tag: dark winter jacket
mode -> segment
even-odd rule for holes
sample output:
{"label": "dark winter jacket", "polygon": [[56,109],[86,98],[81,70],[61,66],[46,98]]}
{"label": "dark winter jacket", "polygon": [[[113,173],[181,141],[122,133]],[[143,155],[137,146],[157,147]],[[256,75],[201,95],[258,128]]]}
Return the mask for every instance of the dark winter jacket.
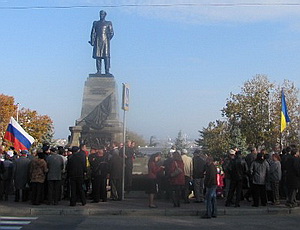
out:
{"label": "dark winter jacket", "polygon": [[69,178],[83,178],[85,173],[87,172],[87,168],[86,163],[83,158],[79,151],[69,157],[67,165],[67,174]]}
{"label": "dark winter jacket", "polygon": [[29,159],[25,156],[21,156],[21,157],[15,160],[14,163],[13,175],[14,179],[14,185],[16,189],[24,189],[29,181],[29,171],[30,159]]}
{"label": "dark winter jacket", "polygon": [[248,167],[246,162],[240,155],[236,155],[236,156],[230,163],[229,168],[229,172],[231,180],[240,181],[242,181],[246,176],[248,171]]}
{"label": "dark winter jacket", "polygon": [[109,166],[110,178],[113,179],[120,179],[122,178],[123,170],[123,158],[118,155],[120,154],[116,153],[114,154],[112,154],[112,156],[109,162]]}
{"label": "dark winter jacket", "polygon": [[256,160],[251,164],[250,171],[250,173],[252,178],[252,182],[253,184],[264,185],[266,184],[269,171],[269,163],[265,160],[264,160],[261,162],[260,162]]}
{"label": "dark winter jacket", "polygon": [[300,158],[293,156],[292,156],[288,158],[286,164],[286,184],[288,188],[293,189],[300,188]]}
{"label": "dark winter jacket", "polygon": [[271,161],[270,166],[270,171],[269,176],[270,182],[278,182],[280,181],[282,176],[281,165],[280,161]]}
{"label": "dark winter jacket", "polygon": [[61,180],[62,178],[62,172],[64,168],[64,162],[62,156],[55,153],[56,154],[53,154],[49,155],[46,159],[48,170],[47,176],[47,180]]}
{"label": "dark winter jacket", "polygon": [[199,155],[200,156],[194,156],[193,159],[193,179],[197,179],[204,178],[204,175],[206,162],[204,157]]}
{"label": "dark winter jacket", "polygon": [[205,171],[205,176],[204,183],[205,187],[210,188],[215,185],[217,185],[217,170],[216,166],[212,163],[210,164],[206,164]]}

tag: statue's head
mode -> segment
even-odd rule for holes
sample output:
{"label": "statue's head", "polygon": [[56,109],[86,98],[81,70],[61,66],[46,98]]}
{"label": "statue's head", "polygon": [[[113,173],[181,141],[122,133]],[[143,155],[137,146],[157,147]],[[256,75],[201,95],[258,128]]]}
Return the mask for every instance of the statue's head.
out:
{"label": "statue's head", "polygon": [[100,15],[100,19],[104,19],[106,17],[107,13],[103,10],[101,10],[99,14]]}

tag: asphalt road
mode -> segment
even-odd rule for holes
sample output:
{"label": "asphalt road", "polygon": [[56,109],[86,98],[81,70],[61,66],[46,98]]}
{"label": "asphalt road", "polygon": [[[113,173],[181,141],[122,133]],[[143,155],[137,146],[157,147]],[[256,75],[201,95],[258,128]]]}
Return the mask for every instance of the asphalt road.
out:
{"label": "asphalt road", "polygon": [[149,217],[143,216],[82,216],[41,216],[37,219],[33,221],[28,225],[25,226],[21,229],[39,229],[48,230],[52,229],[75,230],[99,229],[112,230],[155,230],[167,230],[165,229],[180,230],[196,230],[203,229],[208,230],[212,229],[225,230],[237,229],[248,230],[278,230],[294,230],[299,229],[300,221],[300,215],[294,214],[288,214],[286,215],[272,215],[238,216],[223,216],[212,219],[202,219],[199,217],[187,216],[189,217],[165,217],[153,216]]}

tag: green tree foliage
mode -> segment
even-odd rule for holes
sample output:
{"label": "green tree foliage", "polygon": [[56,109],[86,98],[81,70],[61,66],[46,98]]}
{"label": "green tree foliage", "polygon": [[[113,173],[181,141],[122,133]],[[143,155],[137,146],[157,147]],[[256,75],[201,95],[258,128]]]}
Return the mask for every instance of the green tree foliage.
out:
{"label": "green tree foliage", "polygon": [[126,139],[129,140],[135,141],[137,147],[138,146],[144,146],[146,145],[146,141],[144,140],[143,136],[140,135],[132,131],[127,131],[126,134]]}
{"label": "green tree foliage", "polygon": [[226,107],[222,109],[223,114],[228,120],[231,132],[237,127],[240,129],[242,136],[246,137],[246,142],[253,144],[257,146],[263,144],[266,139],[270,134],[270,109],[272,105],[269,101],[274,90],[275,85],[269,82],[266,76],[261,75],[257,75],[252,79],[246,82],[242,88],[241,93],[237,94],[231,93],[230,97],[227,101]]}
{"label": "green tree foliage", "polygon": [[277,86],[273,83],[271,83],[265,75],[256,75],[252,80],[247,81],[241,89],[241,93],[237,94],[231,94],[230,99],[227,100],[226,107],[222,108],[223,116],[227,118],[231,131],[237,127],[241,130],[241,135],[245,138],[248,145],[263,146],[270,148],[280,141],[280,125],[281,103],[281,89],[283,88],[285,93],[289,115],[292,121],[284,134],[284,138],[290,143],[294,143],[298,141],[299,125],[299,102],[298,97],[299,91],[294,84],[289,81],[285,80],[283,84]]}
{"label": "green tree foliage", "polygon": [[203,128],[199,133],[200,133],[200,138],[196,141],[197,145],[201,146],[203,153],[211,155],[216,159],[221,159],[229,149],[230,147],[230,141],[228,127],[228,122],[224,121],[217,120],[217,121],[209,123],[207,128]]}
{"label": "green tree foliage", "polygon": [[[293,144],[300,145],[300,141],[299,137],[300,133],[300,111],[299,94],[299,90],[292,81],[285,80],[283,84],[279,87],[277,89],[277,98],[281,98],[281,89],[284,89],[288,111],[289,116],[291,120],[291,122],[287,124],[287,129],[282,133],[283,144],[288,145]],[[276,125],[273,125],[277,128],[273,131],[277,131],[277,136],[280,131],[280,113],[276,113],[277,116]],[[277,104],[275,105],[277,109],[277,110],[281,111],[281,101],[277,99]]]}
{"label": "green tree foliage", "polygon": [[180,150],[188,148],[187,147],[186,139],[183,134],[181,130],[180,130],[174,144],[176,148],[176,149]]}
{"label": "green tree foliage", "polygon": [[245,154],[247,153],[246,151],[248,147],[246,143],[246,139],[242,136],[240,128],[237,125],[235,128],[231,127],[231,130],[229,132],[229,144],[231,149],[232,149],[236,147],[240,150]]}
{"label": "green tree foliage", "polygon": [[[282,85],[277,85],[269,81],[267,76],[263,75],[256,75],[251,79],[244,83],[240,93],[236,94],[231,93],[227,101],[226,105],[222,110],[222,116],[226,119],[222,122],[218,121],[209,123],[208,128],[204,128],[200,133],[200,139],[196,141],[204,150],[216,155],[218,151],[222,151],[226,152],[230,147],[235,146],[243,150],[248,146],[262,146],[269,149],[280,143],[281,136],[284,145],[294,144],[299,145],[300,116],[299,91],[292,82],[285,80]],[[288,111],[291,122],[287,125],[287,129],[281,134],[280,132],[281,100],[281,90],[284,89]]]}

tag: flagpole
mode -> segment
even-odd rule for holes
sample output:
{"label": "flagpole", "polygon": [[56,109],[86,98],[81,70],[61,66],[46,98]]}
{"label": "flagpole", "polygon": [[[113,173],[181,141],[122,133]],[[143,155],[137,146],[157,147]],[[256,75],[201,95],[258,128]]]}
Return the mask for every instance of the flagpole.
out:
{"label": "flagpole", "polygon": [[17,110],[16,121],[19,122],[19,105],[21,104],[17,103]]}
{"label": "flagpole", "polygon": [[126,137],[126,112],[124,109],[123,114],[123,150],[122,154],[123,158],[122,156],[123,161],[122,162],[122,200],[124,200],[125,186],[125,153],[126,143],[125,145]]}
{"label": "flagpole", "polygon": [[283,143],[282,132],[280,132],[280,149],[283,150]]}
{"label": "flagpole", "polygon": [[283,144],[284,138],[283,133],[286,128],[288,123],[292,121],[291,120],[288,114],[288,111],[286,102],[284,93],[284,89],[282,87],[281,94],[281,120],[280,135],[280,139],[281,145],[283,148]]}
{"label": "flagpole", "polygon": [[123,83],[122,103],[122,108],[124,112],[123,115],[123,154],[123,158],[122,167],[123,171],[122,182],[122,200],[124,200],[125,186],[125,158],[126,142],[125,144],[126,138],[126,111],[130,110],[129,109],[129,85],[125,83]]}

